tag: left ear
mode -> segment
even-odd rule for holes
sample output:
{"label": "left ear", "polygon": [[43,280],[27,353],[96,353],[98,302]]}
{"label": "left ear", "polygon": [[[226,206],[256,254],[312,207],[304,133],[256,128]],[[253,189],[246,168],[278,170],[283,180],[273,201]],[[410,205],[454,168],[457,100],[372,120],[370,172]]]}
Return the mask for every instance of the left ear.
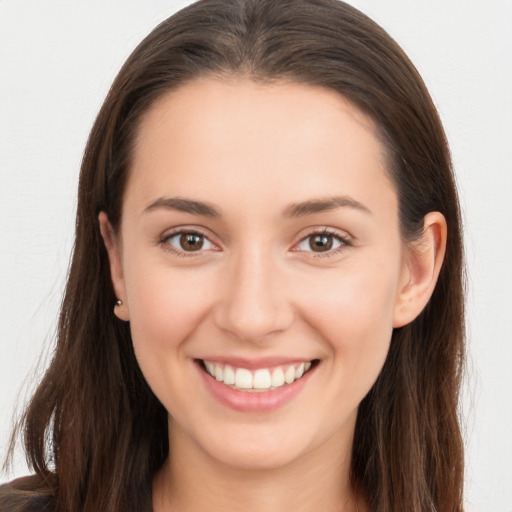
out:
{"label": "left ear", "polygon": [[443,261],[446,249],[447,233],[447,225],[444,216],[438,212],[429,212],[424,219],[424,228],[420,239],[409,243],[406,250],[403,275],[395,304],[393,320],[393,327],[401,327],[413,321],[421,312],[428,302],[434,290]]}
{"label": "left ear", "polygon": [[126,321],[130,320],[124,276],[120,250],[120,243],[118,237],[116,236],[105,212],[101,211],[98,217],[100,230],[108,255],[110,267],[111,280],[117,298],[121,301],[120,305],[114,305],[114,314],[121,320]]}

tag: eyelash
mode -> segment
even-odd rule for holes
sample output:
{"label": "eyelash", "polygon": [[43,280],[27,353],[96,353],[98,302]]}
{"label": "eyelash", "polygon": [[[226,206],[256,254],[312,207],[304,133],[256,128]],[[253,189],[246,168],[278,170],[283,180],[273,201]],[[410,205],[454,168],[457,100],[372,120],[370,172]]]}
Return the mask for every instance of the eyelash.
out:
{"label": "eyelash", "polygon": [[[318,258],[334,256],[344,249],[353,245],[351,239],[347,236],[342,236],[337,231],[327,228],[323,228],[315,230],[304,237],[294,247],[298,246],[315,236],[322,236],[331,237],[339,242],[340,245],[334,249],[329,250],[325,252],[319,252],[315,254],[314,250],[302,252],[311,253],[313,258]],[[215,246],[206,235],[197,229],[180,229],[167,234],[162,238],[158,242],[165,250],[181,257],[196,257],[204,251],[200,250],[196,251],[190,251],[180,250],[172,246],[169,241],[175,237],[188,234],[200,236],[209,243]],[[300,252],[298,249],[294,248],[293,251]]]}
{"label": "eyelash", "polygon": [[[347,248],[353,245],[351,240],[347,235],[343,236],[338,232],[332,229],[328,228],[321,228],[313,231],[306,236],[301,239],[299,243],[294,246],[296,247],[305,242],[313,237],[318,236],[323,236],[330,237],[338,241],[340,245],[334,249],[329,250],[325,252],[320,252],[316,253],[313,251],[303,251],[306,252],[310,252],[314,258],[318,258],[331,257],[337,254]],[[294,250],[298,252],[295,248]]]}
{"label": "eyelash", "polygon": [[163,237],[159,242],[163,249],[171,253],[181,257],[196,257],[204,251],[188,251],[180,250],[172,246],[169,241],[175,237],[189,234],[193,235],[197,235],[208,241],[210,244],[214,245],[206,235],[197,229],[191,229],[183,228],[178,230],[170,232]]}

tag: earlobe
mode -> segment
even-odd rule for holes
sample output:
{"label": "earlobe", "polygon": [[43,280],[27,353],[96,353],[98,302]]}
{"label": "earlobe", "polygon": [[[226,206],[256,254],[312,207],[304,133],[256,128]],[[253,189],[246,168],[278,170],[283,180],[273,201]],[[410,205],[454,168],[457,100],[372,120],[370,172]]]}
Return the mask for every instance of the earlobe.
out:
{"label": "earlobe", "polygon": [[401,327],[413,321],[421,312],[427,304],[435,288],[446,250],[447,232],[446,220],[440,212],[431,212],[425,216],[423,232],[419,240],[410,243],[406,251],[403,276],[405,276],[400,285],[394,311],[393,327]]}
{"label": "earlobe", "polygon": [[120,244],[117,238],[105,212],[100,212],[98,218],[101,234],[108,254],[112,284],[117,298],[117,302],[114,306],[114,313],[120,320],[129,321],[129,311],[127,306],[125,285],[120,250]]}

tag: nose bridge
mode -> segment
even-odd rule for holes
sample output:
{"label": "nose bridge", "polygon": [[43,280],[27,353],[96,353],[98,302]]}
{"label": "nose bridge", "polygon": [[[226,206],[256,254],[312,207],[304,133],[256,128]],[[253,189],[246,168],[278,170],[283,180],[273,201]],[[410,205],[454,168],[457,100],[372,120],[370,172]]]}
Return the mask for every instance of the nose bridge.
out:
{"label": "nose bridge", "polygon": [[291,322],[293,318],[293,311],[286,297],[283,274],[280,270],[276,256],[268,246],[252,244],[233,252],[226,267],[222,286],[223,290],[222,297],[218,305],[216,318],[218,326],[245,341],[256,342],[285,329]]}

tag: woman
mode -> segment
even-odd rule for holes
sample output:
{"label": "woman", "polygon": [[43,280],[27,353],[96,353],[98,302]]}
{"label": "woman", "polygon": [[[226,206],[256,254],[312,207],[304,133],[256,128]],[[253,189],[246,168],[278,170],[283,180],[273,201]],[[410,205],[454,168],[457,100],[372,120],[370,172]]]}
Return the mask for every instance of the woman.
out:
{"label": "woman", "polygon": [[136,49],[118,75],[94,125],[86,149],[80,178],[75,249],[61,314],[57,352],[24,417],[25,446],[36,475],[3,488],[0,510],[110,511],[227,509],[270,510],[462,510],[463,455],[457,416],[457,401],[463,353],[462,251],[458,205],[444,133],[433,104],[415,68],[385,32],[358,11],[336,0],[205,0],[187,7],[161,24]]}

